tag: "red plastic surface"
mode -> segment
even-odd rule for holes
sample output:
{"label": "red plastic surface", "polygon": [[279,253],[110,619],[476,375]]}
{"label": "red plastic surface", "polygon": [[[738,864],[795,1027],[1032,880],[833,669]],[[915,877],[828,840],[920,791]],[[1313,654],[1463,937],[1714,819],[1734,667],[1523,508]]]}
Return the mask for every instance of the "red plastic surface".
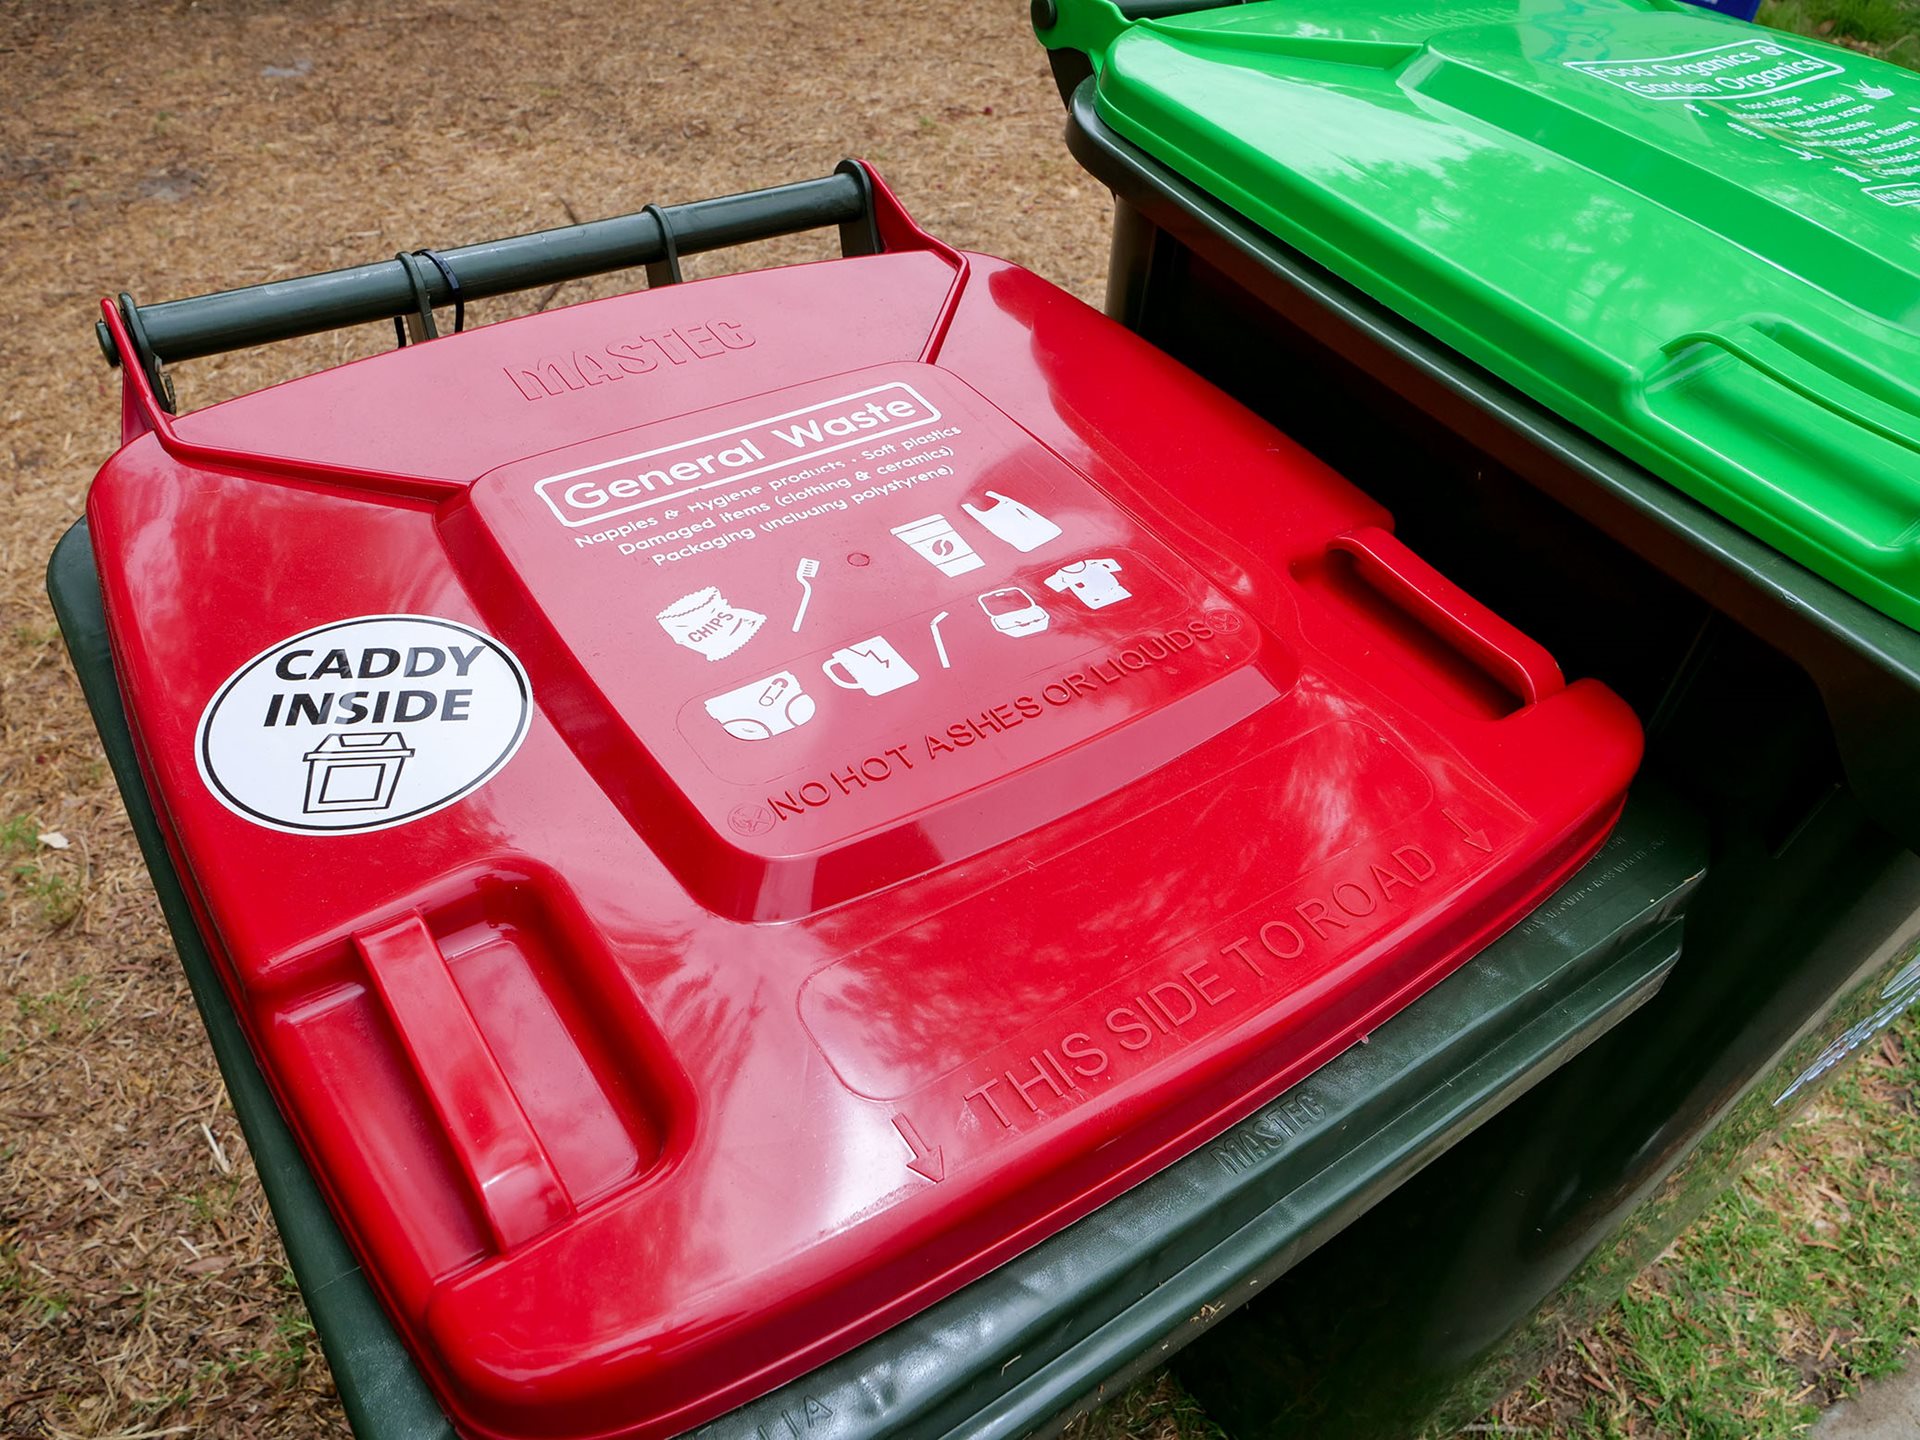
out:
{"label": "red plastic surface", "polygon": [[88,502],[116,653],[149,779],[257,1052],[337,1211],[424,1368],[463,1430],[484,1436],[666,1435],[699,1422],[873,1334],[1115,1195],[1332,1056],[1498,935],[1601,842],[1640,755],[1632,714],[1408,554],[1381,508],[1193,375],[1030,273],[926,240],[881,192],[885,254],[666,287],[441,338],[168,421],[142,402]]}

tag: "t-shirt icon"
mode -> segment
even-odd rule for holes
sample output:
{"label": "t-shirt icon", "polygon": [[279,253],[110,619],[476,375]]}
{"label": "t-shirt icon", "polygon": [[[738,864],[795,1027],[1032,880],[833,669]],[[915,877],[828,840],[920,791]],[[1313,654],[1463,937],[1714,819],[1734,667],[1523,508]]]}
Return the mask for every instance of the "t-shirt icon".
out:
{"label": "t-shirt icon", "polygon": [[1057,592],[1069,591],[1090,610],[1097,610],[1129,598],[1131,594],[1114,576],[1122,567],[1114,559],[1102,557],[1080,561],[1064,566],[1045,579],[1045,586]]}

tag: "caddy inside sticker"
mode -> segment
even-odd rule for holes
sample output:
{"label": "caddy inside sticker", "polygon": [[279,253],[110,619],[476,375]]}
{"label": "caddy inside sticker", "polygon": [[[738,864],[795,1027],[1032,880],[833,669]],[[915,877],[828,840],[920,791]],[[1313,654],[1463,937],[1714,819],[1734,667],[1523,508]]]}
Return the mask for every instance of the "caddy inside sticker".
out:
{"label": "caddy inside sticker", "polygon": [[356,833],[389,828],[430,814],[467,795],[507,763],[525,735],[531,711],[530,686],[521,664],[500,642],[465,625],[432,616],[385,615],[344,620],[303,632],[261,653],[237,670],[209,701],[197,731],[198,770],[212,792],[226,807],[259,824],[291,832]]}

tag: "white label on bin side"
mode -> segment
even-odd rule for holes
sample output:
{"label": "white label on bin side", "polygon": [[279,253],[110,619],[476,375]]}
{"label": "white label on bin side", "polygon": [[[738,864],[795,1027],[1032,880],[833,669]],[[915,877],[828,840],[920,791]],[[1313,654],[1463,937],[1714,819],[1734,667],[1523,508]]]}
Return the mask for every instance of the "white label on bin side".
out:
{"label": "white label on bin side", "polygon": [[458,622],[428,616],[380,615],[343,620],[293,636],[250,659],[212,696],[200,721],[195,748],[200,774],[212,793],[232,811],[267,828],[297,833],[345,834],[387,829],[430,814],[469,794],[507,763],[526,734],[531,712],[530,682],[518,660],[499,641]]}

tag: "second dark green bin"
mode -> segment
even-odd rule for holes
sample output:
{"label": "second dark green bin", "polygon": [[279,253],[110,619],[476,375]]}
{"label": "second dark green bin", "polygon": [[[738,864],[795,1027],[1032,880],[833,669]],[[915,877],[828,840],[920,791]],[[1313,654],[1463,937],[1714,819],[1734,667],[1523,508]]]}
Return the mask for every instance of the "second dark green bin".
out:
{"label": "second dark green bin", "polygon": [[1648,728],[1647,781],[1669,786],[1706,818],[1710,858],[1679,963],[1655,1000],[1265,1293],[1182,1363],[1210,1413],[1239,1435],[1401,1436],[1461,1422],[1528,1373],[1544,1338],[1601,1310],[1839,1065],[1920,997],[1909,977],[1920,912],[1920,631],[1907,555],[1920,538],[1920,233],[1900,170],[1920,171],[1920,82],[1888,66],[1659,0],[1559,0],[1400,10],[1265,3],[1231,7],[1065,0],[1035,10],[1069,106],[1069,147],[1118,197],[1109,310],[1274,421],[1391,507],[1407,540],[1635,706]]}

